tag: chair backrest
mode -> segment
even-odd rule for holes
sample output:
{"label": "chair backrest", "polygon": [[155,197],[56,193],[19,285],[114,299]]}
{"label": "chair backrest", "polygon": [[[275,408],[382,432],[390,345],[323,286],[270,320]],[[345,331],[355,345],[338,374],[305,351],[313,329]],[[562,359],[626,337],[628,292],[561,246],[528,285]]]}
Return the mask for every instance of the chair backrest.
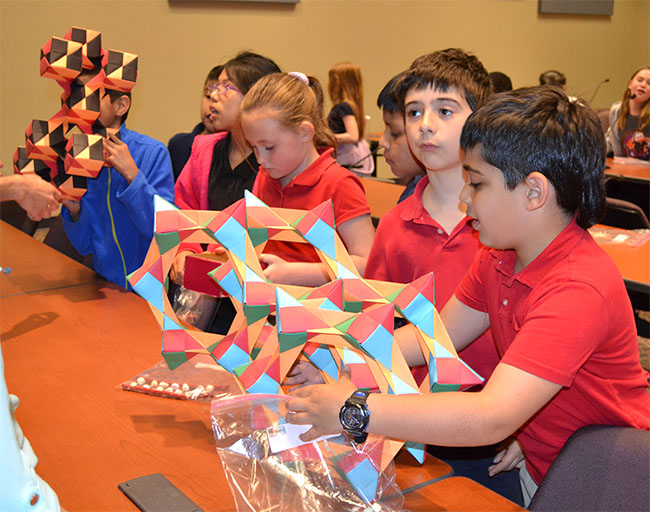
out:
{"label": "chair backrest", "polygon": [[595,425],[581,428],[570,437],[553,463],[530,504],[529,510],[534,511],[610,512],[617,511],[648,511],[650,507],[650,432],[626,427]]}
{"label": "chair backrest", "polygon": [[601,223],[611,226],[627,229],[645,229],[650,228],[650,222],[642,209],[637,205],[631,202],[616,198],[606,197],[606,209],[605,216]]}
{"label": "chair backrest", "polygon": [[601,108],[599,109],[595,109],[595,111],[599,119],[601,127],[603,131],[603,133],[606,133],[609,127],[609,119],[610,109],[605,109]]}

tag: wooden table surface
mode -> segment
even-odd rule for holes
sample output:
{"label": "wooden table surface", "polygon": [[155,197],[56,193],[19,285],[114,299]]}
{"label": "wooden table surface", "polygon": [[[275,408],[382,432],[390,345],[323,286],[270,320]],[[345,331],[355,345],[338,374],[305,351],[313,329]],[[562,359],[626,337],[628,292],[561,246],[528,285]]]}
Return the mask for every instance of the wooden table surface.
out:
{"label": "wooden table surface", "polygon": [[73,286],[98,281],[102,278],[92,270],[69,258],[63,256],[57,251],[33,239],[5,222],[0,221],[0,266],[11,268],[9,273],[0,273],[0,297],[32,292],[38,290],[58,288],[65,286]]}
{"label": "wooden table surface", "polygon": [[[33,245],[23,233],[2,227],[3,243],[2,257],[11,257],[11,251],[4,246],[6,232],[16,250],[29,249],[31,254],[24,261],[37,261],[46,255],[51,268],[58,269],[57,277],[41,283],[33,275],[43,275],[43,266],[34,267],[32,272],[16,272],[11,284],[18,293],[4,293],[0,300],[0,333],[8,389],[22,400],[15,415],[39,459],[37,471],[56,491],[63,507],[70,511],[136,511],[135,507],[116,487],[121,482],[152,473],[163,473],[204,510],[235,511],[235,506],[215,446],[210,424],[209,404],[160,398],[122,390],[119,386],[160,361],[161,334],[147,303],[132,293],[104,281],[75,284],[74,279],[92,279],[95,275],[77,263],[41,244]],[[405,492],[405,506],[413,510],[478,510],[486,503],[498,510],[514,510],[511,503],[477,484],[453,478],[449,465],[430,456],[421,467],[405,453],[397,457],[397,483]]]}
{"label": "wooden table surface", "polygon": [[630,163],[620,163],[616,159],[608,158],[607,161],[607,168],[604,170],[606,175],[625,180],[639,182],[647,184],[650,180],[650,165],[643,163],[639,160],[639,163],[632,162]]}
{"label": "wooden table surface", "polygon": [[[646,293],[650,293],[650,239],[646,238],[644,242],[637,246],[621,243],[604,242],[597,240],[600,246],[615,262],[628,288],[632,290]],[[624,235],[630,231],[618,228],[613,228],[608,226],[596,225],[594,230],[608,230],[614,233],[619,233]]]}
{"label": "wooden table surface", "polygon": [[17,418],[39,458],[38,473],[56,490],[63,506],[70,511],[100,511],[135,510],[132,504],[117,488],[118,484],[129,479],[156,472],[163,473],[194,501],[206,510],[234,510],[234,504],[215,447],[210,425],[209,405],[149,396],[122,390],[117,386],[160,361],[161,334],[145,301],[110,284],[96,283],[0,299],[0,326],[8,389],[22,399]]}
{"label": "wooden table surface", "polygon": [[465,477],[451,477],[421,488],[405,495],[405,502],[404,507],[412,512],[452,511],[477,512],[500,511],[523,511],[524,509],[496,493]]}

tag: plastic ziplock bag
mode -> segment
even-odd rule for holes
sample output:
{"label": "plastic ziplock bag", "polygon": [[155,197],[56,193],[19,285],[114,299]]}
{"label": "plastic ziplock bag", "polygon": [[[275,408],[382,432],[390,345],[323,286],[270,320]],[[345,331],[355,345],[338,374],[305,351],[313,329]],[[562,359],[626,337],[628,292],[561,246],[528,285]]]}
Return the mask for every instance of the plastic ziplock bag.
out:
{"label": "plastic ziplock bag", "polygon": [[219,366],[210,356],[199,354],[174,370],[170,370],[164,360],[120,385],[122,389],[171,398],[179,399],[209,401],[214,399],[231,395],[240,395],[241,391],[234,378],[229,372]]}
{"label": "plastic ziplock bag", "polygon": [[354,445],[343,435],[331,437],[316,442],[302,443],[296,436],[307,429],[302,426],[287,424],[286,419],[288,397],[280,395],[248,394],[213,401],[211,409],[212,425],[217,448],[238,512],[315,511],[402,511],[403,497],[395,482],[395,470],[393,461],[382,472],[378,466],[385,439],[371,435],[363,445]]}

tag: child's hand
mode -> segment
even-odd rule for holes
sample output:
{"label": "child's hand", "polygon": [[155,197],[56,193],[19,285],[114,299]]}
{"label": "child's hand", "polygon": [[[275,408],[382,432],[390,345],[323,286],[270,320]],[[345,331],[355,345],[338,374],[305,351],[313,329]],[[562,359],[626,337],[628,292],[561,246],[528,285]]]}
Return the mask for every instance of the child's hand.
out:
{"label": "child's hand", "polygon": [[75,219],[79,216],[81,207],[80,205],[80,201],[74,200],[63,200],[62,203],[69,211],[73,219]]}
{"label": "child's hand", "polygon": [[130,153],[127,145],[119,139],[113,132],[108,137],[104,138],[104,149],[105,163],[110,166],[116,169],[126,180],[130,184],[133,180],[139,171]]}
{"label": "child's hand", "polygon": [[320,372],[314,365],[306,361],[300,361],[293,366],[283,383],[288,386],[295,386],[302,387],[308,385],[323,384],[324,381]]}
{"label": "child's hand", "polygon": [[262,265],[264,276],[273,283],[280,284],[291,284],[291,269],[289,263],[278,256],[271,254],[262,254],[260,257],[260,261]]}
{"label": "child's hand", "polygon": [[345,366],[337,383],[304,387],[291,392],[291,398],[287,405],[289,413],[286,420],[290,423],[312,425],[312,428],[299,437],[304,441],[311,441],[323,435],[340,433],[343,429],[339,419],[339,411],[346,401],[357,388],[350,379],[350,370]]}
{"label": "child's hand", "polygon": [[185,262],[187,256],[194,253],[191,251],[179,251],[176,255],[172,264],[170,275],[171,280],[177,284],[182,285],[183,281]]}
{"label": "child's hand", "polygon": [[488,471],[489,476],[493,477],[502,472],[512,470],[516,467],[521,468],[525,459],[518,442],[514,438],[507,447],[496,455],[493,461],[493,465],[489,466]]}

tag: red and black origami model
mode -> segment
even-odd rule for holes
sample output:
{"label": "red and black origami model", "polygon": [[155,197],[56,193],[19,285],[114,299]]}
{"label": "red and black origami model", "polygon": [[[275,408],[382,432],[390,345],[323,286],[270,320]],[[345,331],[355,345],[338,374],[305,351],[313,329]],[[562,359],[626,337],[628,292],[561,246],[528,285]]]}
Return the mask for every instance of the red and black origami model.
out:
{"label": "red and black origami model", "polygon": [[101,35],[99,31],[76,27],[72,27],[63,38],[53,37],[40,49],[40,76],[53,79],[64,89],[61,98],[61,109],[48,120],[32,120],[25,133],[26,139],[25,146],[18,147],[13,157],[14,173],[35,173],[58,186],[65,198],[79,200],[86,191],[86,178],[96,178],[104,166],[103,136],[106,136],[106,130],[99,121],[101,99],[111,90],[130,92],[137,81],[137,55],[110,49],[104,50],[101,44]]}

